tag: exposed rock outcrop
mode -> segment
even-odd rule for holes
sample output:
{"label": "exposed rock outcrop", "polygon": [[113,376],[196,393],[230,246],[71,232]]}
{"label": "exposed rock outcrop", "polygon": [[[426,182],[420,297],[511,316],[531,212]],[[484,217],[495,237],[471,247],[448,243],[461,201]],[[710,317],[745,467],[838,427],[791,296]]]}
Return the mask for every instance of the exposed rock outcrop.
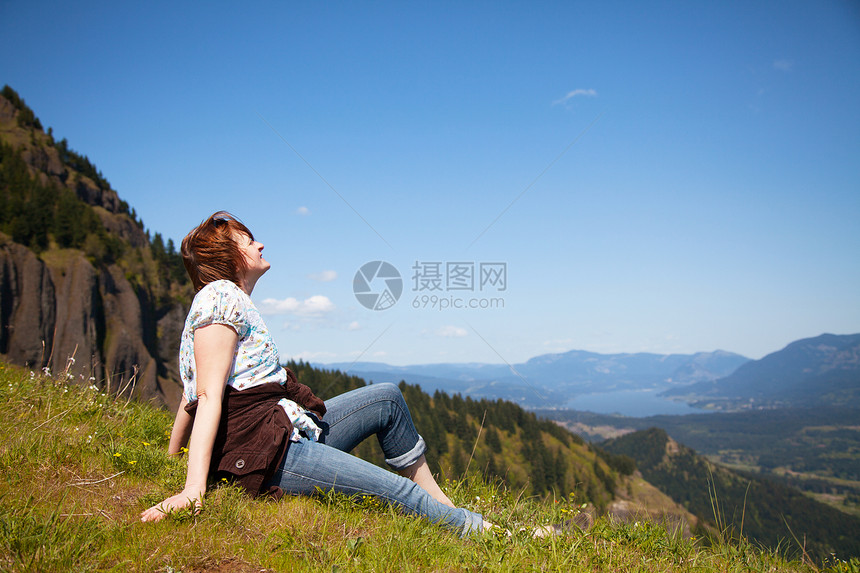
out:
{"label": "exposed rock outcrop", "polygon": [[66,258],[65,264],[59,260],[54,266],[51,275],[55,291],[57,313],[52,344],[50,365],[55,371],[65,366],[70,357],[74,358],[76,367],[74,370],[87,378],[92,377],[96,380],[104,380],[104,364],[101,357],[101,343],[104,339],[105,329],[103,309],[96,270],[85,257],[72,254]]}
{"label": "exposed rock outcrop", "polygon": [[[71,377],[135,395],[139,398],[175,407],[179,400],[177,352],[185,311],[181,304],[169,306],[161,317],[151,305],[141,304],[141,297],[116,265],[95,269],[81,252],[70,250],[48,253],[44,262],[28,249],[0,235],[0,352],[7,360],[37,369],[47,367],[56,372],[66,369]],[[154,316],[157,330],[146,337],[145,316]]]}
{"label": "exposed rock outcrop", "polygon": [[47,364],[50,350],[53,344],[53,333],[56,320],[56,310],[54,286],[47,268],[28,248],[4,240],[0,247],[0,352],[14,362],[35,367],[41,367]]}

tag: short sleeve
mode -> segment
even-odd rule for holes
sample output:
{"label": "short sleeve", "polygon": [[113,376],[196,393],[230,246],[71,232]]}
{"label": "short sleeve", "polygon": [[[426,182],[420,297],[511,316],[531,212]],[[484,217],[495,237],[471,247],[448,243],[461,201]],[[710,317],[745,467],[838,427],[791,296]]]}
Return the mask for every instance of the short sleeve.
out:
{"label": "short sleeve", "polygon": [[248,317],[248,303],[247,298],[233,282],[225,280],[220,280],[207,284],[195,297],[187,321],[187,326],[192,330],[213,324],[222,324],[232,327],[240,337],[246,336],[250,328]]}

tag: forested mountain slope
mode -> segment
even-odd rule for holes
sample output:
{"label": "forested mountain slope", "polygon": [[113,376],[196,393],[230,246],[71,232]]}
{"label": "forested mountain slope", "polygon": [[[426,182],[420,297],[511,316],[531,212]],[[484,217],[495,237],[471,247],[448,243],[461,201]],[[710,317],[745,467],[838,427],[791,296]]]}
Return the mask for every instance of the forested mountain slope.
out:
{"label": "forested mountain slope", "polygon": [[782,484],[732,471],[710,462],[687,447],[671,439],[664,430],[652,428],[603,442],[602,446],[609,452],[634,458],[644,478],[684,506],[704,523],[719,530],[730,529],[734,535],[741,535],[772,548],[789,544],[803,545],[808,553],[818,560],[834,554],[842,558],[860,555],[860,519],[810,499],[794,488]]}
{"label": "forested mountain slope", "polygon": [[176,347],[192,291],[172,242],[166,244],[157,232],[153,238],[92,162],[71,149],[66,140],[54,141],[52,130],[44,131],[40,121],[14,90],[6,86],[0,94],[0,358],[36,369],[65,370],[78,380],[89,380],[173,407],[178,401],[179,392]]}

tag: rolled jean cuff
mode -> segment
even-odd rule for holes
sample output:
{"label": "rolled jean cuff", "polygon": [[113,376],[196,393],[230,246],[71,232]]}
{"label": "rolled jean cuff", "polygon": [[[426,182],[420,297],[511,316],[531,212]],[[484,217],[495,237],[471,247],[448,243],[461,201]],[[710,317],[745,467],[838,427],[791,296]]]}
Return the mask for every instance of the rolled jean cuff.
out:
{"label": "rolled jean cuff", "polygon": [[426,451],[426,444],[422,437],[419,434],[418,440],[414,447],[407,452],[394,458],[386,458],[385,460],[387,464],[396,470],[401,470],[414,464]]}

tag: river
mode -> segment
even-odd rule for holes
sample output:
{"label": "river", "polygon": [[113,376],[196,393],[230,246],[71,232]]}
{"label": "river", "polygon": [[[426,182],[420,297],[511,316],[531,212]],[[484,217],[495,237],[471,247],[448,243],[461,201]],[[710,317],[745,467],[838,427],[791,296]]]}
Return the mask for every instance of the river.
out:
{"label": "river", "polygon": [[644,417],[663,414],[672,415],[707,413],[712,411],[693,407],[685,403],[673,401],[657,395],[663,390],[653,389],[647,390],[628,390],[582,395],[577,397],[565,404],[566,408],[603,414],[619,414],[632,417]]}

